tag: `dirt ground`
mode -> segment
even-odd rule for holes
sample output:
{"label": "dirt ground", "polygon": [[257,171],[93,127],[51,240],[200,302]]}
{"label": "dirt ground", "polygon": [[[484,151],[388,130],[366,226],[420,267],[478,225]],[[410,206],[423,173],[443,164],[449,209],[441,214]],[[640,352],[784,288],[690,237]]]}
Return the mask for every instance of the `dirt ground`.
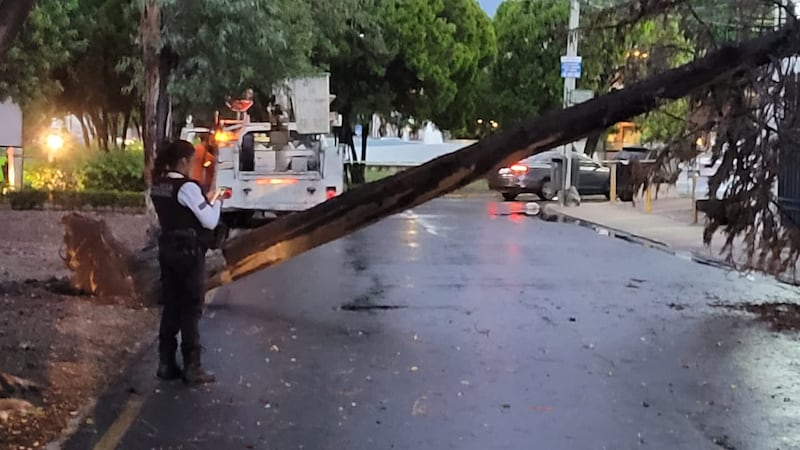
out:
{"label": "dirt ground", "polygon": [[[66,283],[62,279],[69,274],[59,256],[63,234],[60,222],[63,212],[45,211],[14,211],[0,206],[0,371],[39,383],[43,387],[39,393],[26,393],[20,397],[34,404],[35,410],[26,414],[13,413],[6,419],[0,418],[0,449],[44,448],[48,443],[56,441],[87,412],[92,398],[125,369],[127,362],[154,338],[158,311],[143,308],[133,309],[115,304],[114,300],[64,295]],[[133,249],[143,246],[146,221],[143,216],[119,214],[102,214],[116,236]]]}

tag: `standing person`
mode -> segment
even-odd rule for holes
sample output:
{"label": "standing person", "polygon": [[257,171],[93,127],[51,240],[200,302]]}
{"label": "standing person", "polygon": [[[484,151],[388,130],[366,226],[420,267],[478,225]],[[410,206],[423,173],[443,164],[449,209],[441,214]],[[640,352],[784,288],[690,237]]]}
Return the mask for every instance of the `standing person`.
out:
{"label": "standing person", "polygon": [[215,171],[215,164],[216,160],[214,151],[209,133],[204,133],[200,135],[201,142],[196,145],[194,149],[195,158],[191,168],[191,173],[190,178],[196,181],[201,187],[204,194],[208,194],[213,186]]}
{"label": "standing person", "polygon": [[[198,183],[188,178],[195,154],[195,150],[191,143],[181,140],[172,143],[159,150],[155,161],[151,197],[157,213],[161,231],[159,242],[159,261],[161,268],[162,296],[163,307],[159,332],[159,363],[157,374],[159,378],[168,380],[182,378],[189,385],[215,382],[215,376],[202,368],[199,323],[202,312],[205,290],[205,255],[213,239],[213,230],[217,227],[220,217],[221,201],[209,204]],[[182,372],[176,363],[177,339],[178,331],[181,335],[181,349],[184,366]]]}

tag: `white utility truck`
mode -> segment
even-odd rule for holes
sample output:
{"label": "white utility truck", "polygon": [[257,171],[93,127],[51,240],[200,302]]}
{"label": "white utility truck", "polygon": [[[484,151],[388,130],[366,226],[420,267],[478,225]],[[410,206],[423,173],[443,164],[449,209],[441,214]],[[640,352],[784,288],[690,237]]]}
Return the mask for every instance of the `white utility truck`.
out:
{"label": "white utility truck", "polygon": [[217,189],[224,188],[223,220],[228,226],[238,227],[252,219],[271,218],[277,215],[305,210],[340,194],[344,188],[344,153],[340,151],[331,132],[336,114],[331,114],[330,105],[334,97],[330,94],[329,75],[287,80],[274,91],[276,105],[270,113],[270,122],[250,122],[247,114],[239,108],[236,120],[218,120],[214,130],[191,128],[184,128],[181,138],[191,140],[195,135],[204,132],[211,133],[218,152],[215,170],[215,184]]}

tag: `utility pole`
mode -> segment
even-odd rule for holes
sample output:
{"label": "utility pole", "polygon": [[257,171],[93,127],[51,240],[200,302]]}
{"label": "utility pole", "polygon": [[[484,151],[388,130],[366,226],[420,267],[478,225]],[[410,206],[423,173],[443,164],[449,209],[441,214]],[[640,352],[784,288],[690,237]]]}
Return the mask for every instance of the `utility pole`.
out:
{"label": "utility pole", "polygon": [[[579,31],[580,15],[580,0],[570,0],[570,6],[569,27],[568,31],[566,56],[562,58],[561,64],[562,68],[561,72],[564,79],[564,90],[563,107],[566,108],[572,106],[572,95],[575,90],[576,84],[576,79],[580,77],[581,73],[581,60],[578,56]],[[568,193],[572,187],[572,154],[574,146],[572,143],[564,146],[565,165],[566,173],[563,180],[562,194],[558,197],[562,206],[567,204],[566,198]]]}

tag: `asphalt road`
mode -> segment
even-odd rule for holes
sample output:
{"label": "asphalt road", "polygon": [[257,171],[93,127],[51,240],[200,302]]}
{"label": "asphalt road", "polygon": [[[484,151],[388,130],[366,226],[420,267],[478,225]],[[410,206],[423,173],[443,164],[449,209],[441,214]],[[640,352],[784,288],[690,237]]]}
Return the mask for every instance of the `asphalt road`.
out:
{"label": "asphalt road", "polygon": [[[501,205],[485,200],[437,200],[234,284],[226,298],[210,306],[202,325],[206,365],[218,375],[218,384],[198,389],[151,381],[156,362],[144,360],[124,383],[101,400],[91,426],[85,426],[66,448],[85,449],[116,432],[120,449],[725,449],[800,449],[798,364],[800,353],[797,333],[776,333],[751,315],[713,306],[717,302],[737,304],[794,301],[798,292],[769,281],[743,277],[609,237],[572,224],[548,223],[531,217],[492,215]],[[144,378],[152,383],[131,397],[124,389]]]}

